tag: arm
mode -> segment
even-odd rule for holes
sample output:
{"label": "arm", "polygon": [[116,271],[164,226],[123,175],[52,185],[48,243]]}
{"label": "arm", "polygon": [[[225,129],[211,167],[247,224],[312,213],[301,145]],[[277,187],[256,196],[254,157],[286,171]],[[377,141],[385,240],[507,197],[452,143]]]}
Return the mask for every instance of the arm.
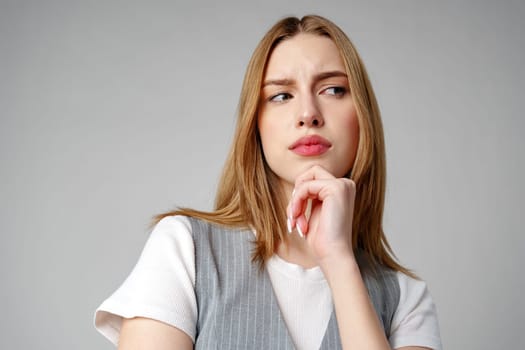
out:
{"label": "arm", "polygon": [[349,255],[345,257],[335,257],[329,261],[323,261],[323,270],[331,288],[343,349],[373,349],[390,350],[390,347],[369,297],[367,289],[361,277],[359,269],[353,257]]}
{"label": "arm", "polygon": [[[349,350],[353,349],[390,350],[390,345],[386,337],[368,294],[353,253],[351,241],[352,214],[354,210],[355,190],[355,185],[351,180],[344,178],[338,179],[319,166],[314,166],[296,179],[294,193],[288,207],[288,215],[291,227],[296,227],[305,234],[306,239],[330,286],[332,294],[343,349]],[[307,219],[307,202],[311,200],[311,213]],[[420,347],[405,347],[404,350],[425,349]]]}
{"label": "arm", "polygon": [[121,329],[131,324],[135,326],[154,324],[152,320],[161,326],[171,325],[175,329],[184,331],[191,339],[195,334],[195,326],[198,318],[196,299],[194,288],[195,279],[194,246],[191,231],[191,224],[186,217],[177,216],[164,218],[155,227],[150,235],[137,264],[121,286],[97,309],[95,317],[95,327],[116,346],[120,340],[129,346],[135,338],[128,335],[133,334],[141,335],[144,330],[138,329],[133,331],[125,330],[126,335],[120,335]]}
{"label": "arm", "polygon": [[118,347],[119,350],[163,350],[174,349],[189,350],[193,349],[193,344],[191,338],[185,333],[177,328],[155,320],[141,317],[126,319],[123,320]]}
{"label": "arm", "polygon": [[[331,275],[326,276],[331,288],[342,342],[344,349],[390,349],[390,346],[385,336],[376,314],[373,306],[369,298],[367,289],[361,277],[359,269],[354,259],[346,259],[335,260],[332,269],[325,265],[325,271]],[[429,348],[417,347],[402,347],[397,350],[424,350]]]}
{"label": "arm", "polygon": [[[331,289],[343,349],[348,350],[354,349],[385,350],[390,350],[390,346],[373,308],[353,253],[351,242],[352,215],[354,207],[355,193],[355,185],[351,180],[342,178],[338,179],[319,166],[314,166],[296,179],[295,191],[288,208],[291,225],[296,227],[305,234],[306,240],[325,275]],[[310,199],[311,209],[310,218],[306,217],[305,210]]]}

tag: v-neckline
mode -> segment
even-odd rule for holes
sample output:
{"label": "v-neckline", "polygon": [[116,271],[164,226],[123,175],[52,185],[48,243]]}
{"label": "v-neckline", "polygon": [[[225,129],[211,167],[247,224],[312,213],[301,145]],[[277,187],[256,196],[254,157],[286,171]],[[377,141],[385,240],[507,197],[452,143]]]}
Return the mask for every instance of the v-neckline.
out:
{"label": "v-neckline", "polygon": [[[319,349],[341,349],[338,327],[333,306],[330,314],[320,345]],[[296,346],[291,335],[287,324],[286,323],[275,292],[267,267],[263,269],[264,278],[267,283],[269,283],[271,289],[270,298],[271,303],[276,307],[279,312],[277,316],[280,322],[284,326],[287,342],[292,343],[295,350]],[[296,265],[296,264],[291,263],[278,256],[278,259],[280,259],[284,262],[289,264]],[[336,337],[334,344],[332,339],[330,338]],[[314,270],[317,267],[313,267]],[[309,268],[304,270],[310,270]]]}

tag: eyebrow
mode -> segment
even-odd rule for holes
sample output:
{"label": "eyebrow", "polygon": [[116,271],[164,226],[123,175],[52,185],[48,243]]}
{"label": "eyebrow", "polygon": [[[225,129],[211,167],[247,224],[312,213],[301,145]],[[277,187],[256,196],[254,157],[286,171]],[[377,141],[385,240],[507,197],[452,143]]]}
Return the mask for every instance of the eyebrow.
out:
{"label": "eyebrow", "polygon": [[[313,80],[316,82],[330,78],[335,77],[343,77],[348,78],[347,74],[345,72],[339,71],[329,71],[325,72],[322,72],[315,75]],[[263,82],[263,88],[270,85],[285,86],[289,86],[294,84],[296,82],[292,79],[270,79]]]}

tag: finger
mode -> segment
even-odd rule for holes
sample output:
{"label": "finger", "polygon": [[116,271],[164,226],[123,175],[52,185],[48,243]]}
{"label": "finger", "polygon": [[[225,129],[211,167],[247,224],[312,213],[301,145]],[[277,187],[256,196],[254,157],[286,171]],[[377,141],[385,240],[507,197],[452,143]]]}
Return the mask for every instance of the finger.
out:
{"label": "finger", "polygon": [[296,219],[296,228],[298,232],[299,235],[303,238],[305,238],[308,233],[309,223],[305,216],[306,215],[302,215]]}
{"label": "finger", "polygon": [[297,227],[296,226],[297,222],[296,221],[297,219],[301,214],[306,212],[308,205],[308,199],[306,198],[303,200],[297,198],[294,193],[288,205],[287,210],[288,220],[289,218],[291,228]]}
{"label": "finger", "polygon": [[292,200],[298,199],[303,200],[306,198],[316,198],[322,201],[329,195],[342,195],[347,196],[355,193],[356,187],[355,182],[346,178],[341,178],[335,179],[322,179],[306,181],[298,185],[294,189],[294,195]]}
{"label": "finger", "polygon": [[319,179],[335,179],[335,178],[332,174],[322,167],[318,165],[314,165],[305,172],[298,176],[295,181],[295,186],[307,181]]}
{"label": "finger", "polygon": [[315,199],[322,201],[331,191],[330,188],[333,184],[334,180],[309,180],[311,181],[304,182],[296,187],[294,194],[289,204],[289,217],[293,219],[296,218],[305,212],[307,208],[308,200]]}
{"label": "finger", "polygon": [[[306,214],[307,204],[308,200],[323,202],[329,197],[331,197],[338,203],[344,206],[347,205],[353,205],[353,201],[355,200],[355,184],[352,180],[341,178],[342,179],[322,180],[314,180],[302,183],[302,184],[295,188],[295,193],[289,205],[290,207],[290,218],[295,219],[302,215]],[[307,222],[309,219],[309,215],[305,215]]]}
{"label": "finger", "polygon": [[288,220],[290,224],[286,223],[290,229],[296,228],[300,236],[304,237],[308,231],[309,222],[312,211],[313,202],[320,203],[317,199],[319,196],[318,190],[324,186],[329,185],[329,184],[335,180],[315,180],[318,186],[311,186],[313,181],[306,182],[294,191],[293,197],[288,206]]}
{"label": "finger", "polygon": [[[336,178],[322,167],[318,165],[314,165],[305,172],[296,178],[295,185],[294,187],[299,185],[304,182],[313,180],[318,179],[334,179]],[[287,207],[287,217],[292,221],[291,226],[295,227],[294,216],[292,213],[292,201],[291,199]],[[295,189],[295,187],[292,195],[292,200],[294,196]],[[301,209],[298,210],[301,211]]]}

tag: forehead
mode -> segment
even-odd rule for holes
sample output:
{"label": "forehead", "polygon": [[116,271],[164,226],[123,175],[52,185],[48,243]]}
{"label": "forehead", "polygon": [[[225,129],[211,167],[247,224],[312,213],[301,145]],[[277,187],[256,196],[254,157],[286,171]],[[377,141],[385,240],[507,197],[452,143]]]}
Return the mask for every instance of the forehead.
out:
{"label": "forehead", "polygon": [[271,78],[279,78],[297,75],[300,73],[317,73],[323,71],[331,71],[336,70],[345,71],[344,63],[337,47],[333,41],[327,37],[318,35],[301,33],[291,38],[284,40],[276,46],[270,56],[266,69],[265,76]]}

